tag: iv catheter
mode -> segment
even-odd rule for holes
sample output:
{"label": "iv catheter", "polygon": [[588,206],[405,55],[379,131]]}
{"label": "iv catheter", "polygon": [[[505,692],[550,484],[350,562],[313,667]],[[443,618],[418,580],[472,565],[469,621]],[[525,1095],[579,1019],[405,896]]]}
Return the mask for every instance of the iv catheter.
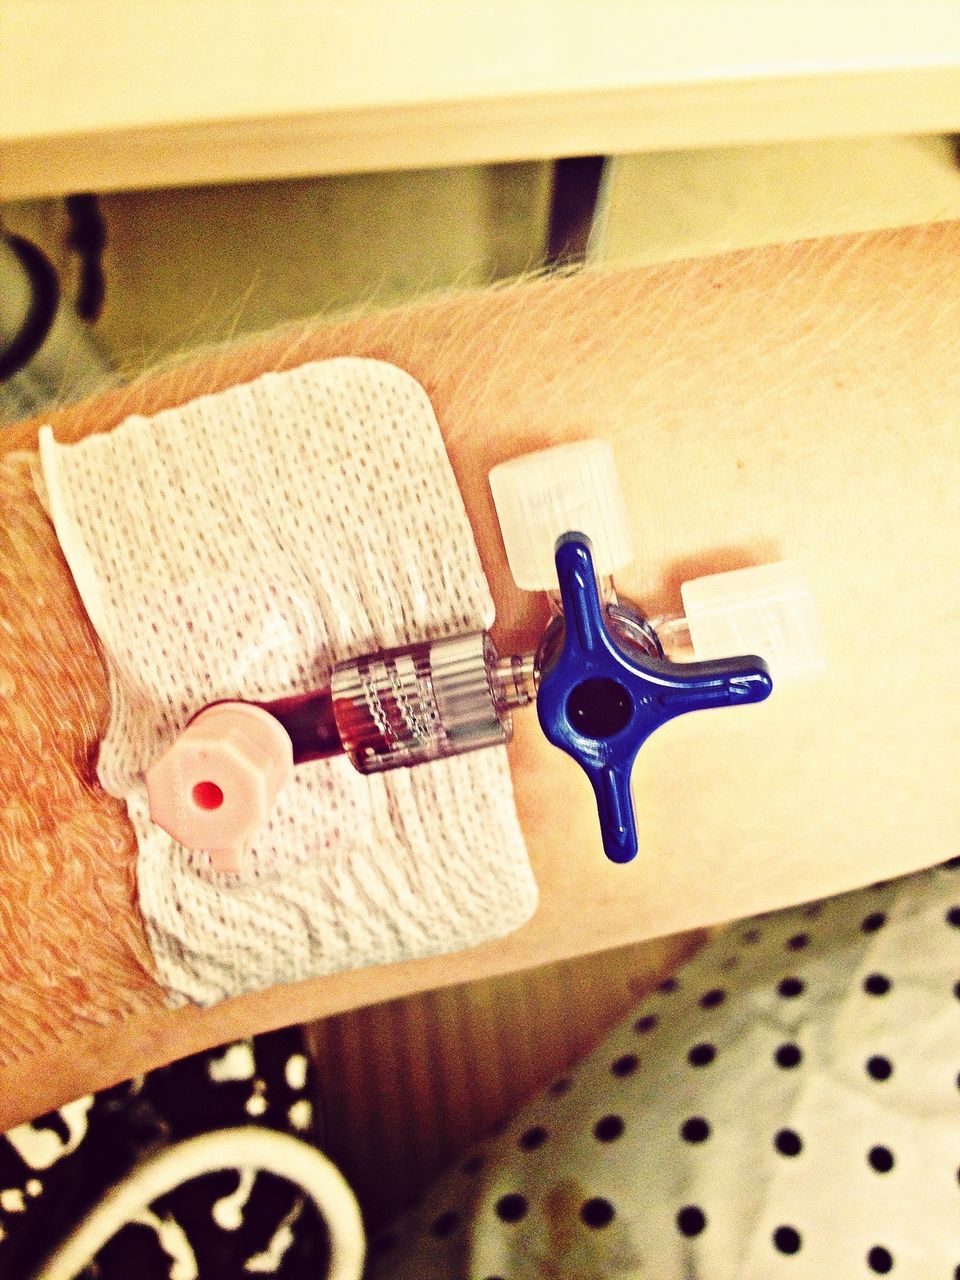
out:
{"label": "iv catheter", "polygon": [[[633,558],[630,523],[609,444],[594,440],[529,454],[495,468],[490,479],[511,572],[521,588],[548,591],[553,615],[535,653],[500,656],[486,631],[435,639],[352,658],[334,665],[328,684],[314,691],[266,702],[219,701],[200,710],[145,774],[151,818],[185,847],[208,850],[216,869],[235,870],[239,853],[269,818],[278,793],[298,765],[343,754],[361,774],[414,765],[510,741],[515,711],[534,702],[545,737],[581,765],[594,790],[604,851],[616,863],[631,861],[639,847],[630,773],[640,748],[662,724],[691,711],[761,702],[773,691],[771,668],[791,675],[821,665],[811,603],[796,566],[788,563],[756,566],[695,580],[682,586],[685,616],[648,619],[634,605],[618,597],[611,574]],[[763,656],[743,655],[742,649],[755,647]]]}

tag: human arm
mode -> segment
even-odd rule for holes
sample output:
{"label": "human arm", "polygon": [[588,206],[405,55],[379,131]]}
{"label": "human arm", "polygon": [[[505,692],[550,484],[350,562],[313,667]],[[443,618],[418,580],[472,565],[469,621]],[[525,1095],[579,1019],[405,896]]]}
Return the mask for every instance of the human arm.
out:
{"label": "human arm", "polygon": [[[425,388],[435,408],[497,606],[496,638],[502,652],[535,645],[544,621],[543,599],[518,592],[509,579],[485,478],[494,463],[549,443],[595,435],[613,440],[634,520],[639,555],[617,583],[651,615],[676,610],[680,581],[744,563],[797,557],[808,572],[825,625],[828,666],[822,678],[748,710],[683,718],[662,729],[640,755],[634,774],[641,856],[627,868],[604,862],[591,792],[574,765],[543,740],[532,713],[520,714],[509,755],[518,809],[542,897],[536,917],[511,937],[457,954],[350,972],[240,998],[206,1010],[164,1008],[136,908],[133,839],[123,807],[94,785],[93,760],[109,705],[95,640],[22,460],[3,463],[0,572],[8,694],[0,698],[3,739],[0,826],[0,1027],[9,1064],[0,1071],[0,1124],[8,1124],[83,1092],[233,1036],[403,994],[777,907],[926,866],[957,851],[960,807],[956,784],[960,714],[946,684],[960,632],[956,591],[960,554],[955,506],[960,472],[955,300],[960,286],[960,228],[949,226],[767,249],[644,270],[541,280],[336,322],[313,322],[174,369],[53,415],[56,438],[66,441],[277,369],[337,354],[372,355],[406,368]],[[4,451],[34,448],[36,423],[6,431]]]}

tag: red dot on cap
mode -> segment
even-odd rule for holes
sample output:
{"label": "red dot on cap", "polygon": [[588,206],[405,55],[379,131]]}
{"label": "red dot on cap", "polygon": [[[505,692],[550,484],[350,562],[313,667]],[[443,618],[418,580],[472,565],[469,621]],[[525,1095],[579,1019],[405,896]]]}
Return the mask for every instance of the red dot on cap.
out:
{"label": "red dot on cap", "polygon": [[211,781],[201,781],[194,785],[192,792],[192,800],[198,808],[208,811],[216,810],[222,806],[224,798],[221,788],[215,783]]}

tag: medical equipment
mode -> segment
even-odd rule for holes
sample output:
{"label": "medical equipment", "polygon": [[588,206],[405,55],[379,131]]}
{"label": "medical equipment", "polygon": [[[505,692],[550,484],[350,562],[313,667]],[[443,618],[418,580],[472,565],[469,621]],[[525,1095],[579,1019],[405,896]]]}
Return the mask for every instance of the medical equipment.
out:
{"label": "medical equipment", "polygon": [[[605,853],[616,863],[632,860],[639,845],[629,776],[638,750],[657,728],[687,711],[760,702],[773,690],[768,656],[777,672],[814,669],[820,662],[808,593],[793,564],[755,566],[688,582],[682,590],[686,616],[650,620],[615,592],[612,573],[633,558],[630,525],[609,443],[590,440],[525,456],[495,468],[490,478],[508,560],[518,587],[549,592],[553,616],[535,653],[500,656],[486,631],[438,639],[352,658],[334,666],[328,685],[309,693],[264,702],[224,701],[202,708],[146,773],[151,819],[186,847],[211,850],[224,869],[269,818],[278,792],[298,765],[344,753],[361,774],[408,767],[511,740],[513,712],[535,701],[544,735],[585,769],[595,794]],[[765,657],[732,655],[755,646]]]}

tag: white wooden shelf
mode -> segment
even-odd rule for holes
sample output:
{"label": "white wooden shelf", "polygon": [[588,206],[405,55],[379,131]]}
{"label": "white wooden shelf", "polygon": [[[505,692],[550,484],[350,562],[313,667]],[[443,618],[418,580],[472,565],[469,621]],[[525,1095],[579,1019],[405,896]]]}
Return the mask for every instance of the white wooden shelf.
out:
{"label": "white wooden shelf", "polygon": [[0,8],[0,196],[4,199],[252,179],[813,138],[960,131],[960,5],[950,0],[630,0],[159,0],[4,0]]}

